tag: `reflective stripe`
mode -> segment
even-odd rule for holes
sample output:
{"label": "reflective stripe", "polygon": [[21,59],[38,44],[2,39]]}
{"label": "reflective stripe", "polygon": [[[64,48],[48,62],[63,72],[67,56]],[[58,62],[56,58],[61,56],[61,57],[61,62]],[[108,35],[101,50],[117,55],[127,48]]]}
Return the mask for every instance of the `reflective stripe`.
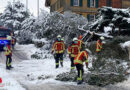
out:
{"label": "reflective stripe", "polygon": [[56,51],[56,53],[63,53],[65,51],[62,50],[60,51]]}
{"label": "reflective stripe", "polygon": [[96,49],[96,51],[101,51],[101,49]]}
{"label": "reflective stripe", "polygon": [[87,60],[84,62],[88,63],[88,60]]}
{"label": "reflective stripe", "polygon": [[83,79],[78,77],[77,79],[78,81]]}
{"label": "reflective stripe", "polygon": [[59,63],[56,63],[56,65],[59,65]]}
{"label": "reflective stripe", "polygon": [[75,69],[75,67],[71,67],[71,70]]}
{"label": "reflective stripe", "polygon": [[77,80],[82,80],[82,71],[80,69],[80,77],[77,78]]}
{"label": "reflective stripe", "polygon": [[60,60],[60,62],[63,62],[63,60]]}
{"label": "reflective stripe", "polygon": [[74,60],[74,63],[84,64],[83,63],[81,60]]}
{"label": "reflective stripe", "polygon": [[77,55],[71,54],[71,57],[75,57]]}
{"label": "reflective stripe", "polygon": [[[63,42],[59,42],[55,42],[53,46],[52,51],[56,50],[56,53],[63,53],[65,50],[65,46]],[[63,44],[60,46],[62,46],[62,50],[58,51],[57,50],[58,46],[57,48],[57,45],[59,43]]]}
{"label": "reflective stripe", "polygon": [[80,44],[79,46],[81,50],[82,42],[81,40],[78,40]]}
{"label": "reflective stripe", "polygon": [[96,52],[97,50],[97,52],[101,51],[102,47],[102,44],[101,46],[98,39],[97,44]]}
{"label": "reflective stripe", "polygon": [[80,53],[79,53],[77,58],[76,59],[75,61],[74,59],[74,63],[84,64],[83,63],[80,59],[79,61],[79,58],[83,52],[82,52]]}
{"label": "reflective stripe", "polygon": [[80,78],[82,81],[82,71],[80,69]]}
{"label": "reflective stripe", "polygon": [[8,67],[12,64],[10,63],[9,62],[10,59],[8,58],[7,65]]}
{"label": "reflective stripe", "polygon": [[84,53],[86,57],[87,60],[88,58],[88,56],[85,52],[84,50]]}
{"label": "reflective stripe", "polygon": [[6,46],[5,51],[5,55],[7,55],[11,54],[11,50],[9,50]]}

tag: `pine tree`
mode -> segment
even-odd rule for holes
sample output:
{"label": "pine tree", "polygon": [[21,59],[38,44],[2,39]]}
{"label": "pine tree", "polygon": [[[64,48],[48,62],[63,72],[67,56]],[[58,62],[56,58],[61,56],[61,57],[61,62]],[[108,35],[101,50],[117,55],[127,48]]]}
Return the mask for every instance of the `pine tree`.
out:
{"label": "pine tree", "polygon": [[24,20],[30,16],[30,15],[29,11],[26,11],[26,9],[24,5],[24,4],[19,1],[18,1],[13,4],[10,3],[12,2],[8,2],[8,5],[7,5],[5,10],[4,11],[0,16],[1,21],[4,23],[4,26],[10,28],[14,30],[20,30],[21,28],[21,24]]}

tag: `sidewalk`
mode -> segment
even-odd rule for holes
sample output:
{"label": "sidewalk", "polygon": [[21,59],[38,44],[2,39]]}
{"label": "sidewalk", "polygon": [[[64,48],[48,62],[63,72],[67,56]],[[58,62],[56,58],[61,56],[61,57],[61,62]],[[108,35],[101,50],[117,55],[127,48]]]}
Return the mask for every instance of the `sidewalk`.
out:
{"label": "sidewalk", "polygon": [[17,81],[12,78],[11,77],[7,72],[7,71],[1,68],[0,69],[0,78],[2,79],[2,83],[0,83],[0,90],[26,90],[23,88],[22,87]]}

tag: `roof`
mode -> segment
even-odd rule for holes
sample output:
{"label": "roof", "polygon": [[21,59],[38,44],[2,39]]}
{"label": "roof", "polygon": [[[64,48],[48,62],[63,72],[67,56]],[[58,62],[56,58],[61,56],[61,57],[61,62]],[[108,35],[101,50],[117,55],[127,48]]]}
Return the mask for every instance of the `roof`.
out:
{"label": "roof", "polygon": [[46,0],[45,2],[45,6],[48,7],[49,7],[51,2],[49,1],[51,0]]}

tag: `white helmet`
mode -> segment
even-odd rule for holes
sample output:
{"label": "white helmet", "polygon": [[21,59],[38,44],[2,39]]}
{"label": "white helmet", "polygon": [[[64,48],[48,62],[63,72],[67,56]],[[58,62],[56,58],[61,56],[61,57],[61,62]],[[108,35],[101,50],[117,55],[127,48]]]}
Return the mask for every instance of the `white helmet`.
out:
{"label": "white helmet", "polygon": [[102,36],[102,37],[99,38],[102,40],[106,39]]}
{"label": "white helmet", "polygon": [[78,38],[73,38],[73,41],[78,41]]}
{"label": "white helmet", "polygon": [[12,40],[12,37],[11,36],[7,36],[7,40]]}
{"label": "white helmet", "polygon": [[58,35],[57,38],[61,38],[61,35]]}

